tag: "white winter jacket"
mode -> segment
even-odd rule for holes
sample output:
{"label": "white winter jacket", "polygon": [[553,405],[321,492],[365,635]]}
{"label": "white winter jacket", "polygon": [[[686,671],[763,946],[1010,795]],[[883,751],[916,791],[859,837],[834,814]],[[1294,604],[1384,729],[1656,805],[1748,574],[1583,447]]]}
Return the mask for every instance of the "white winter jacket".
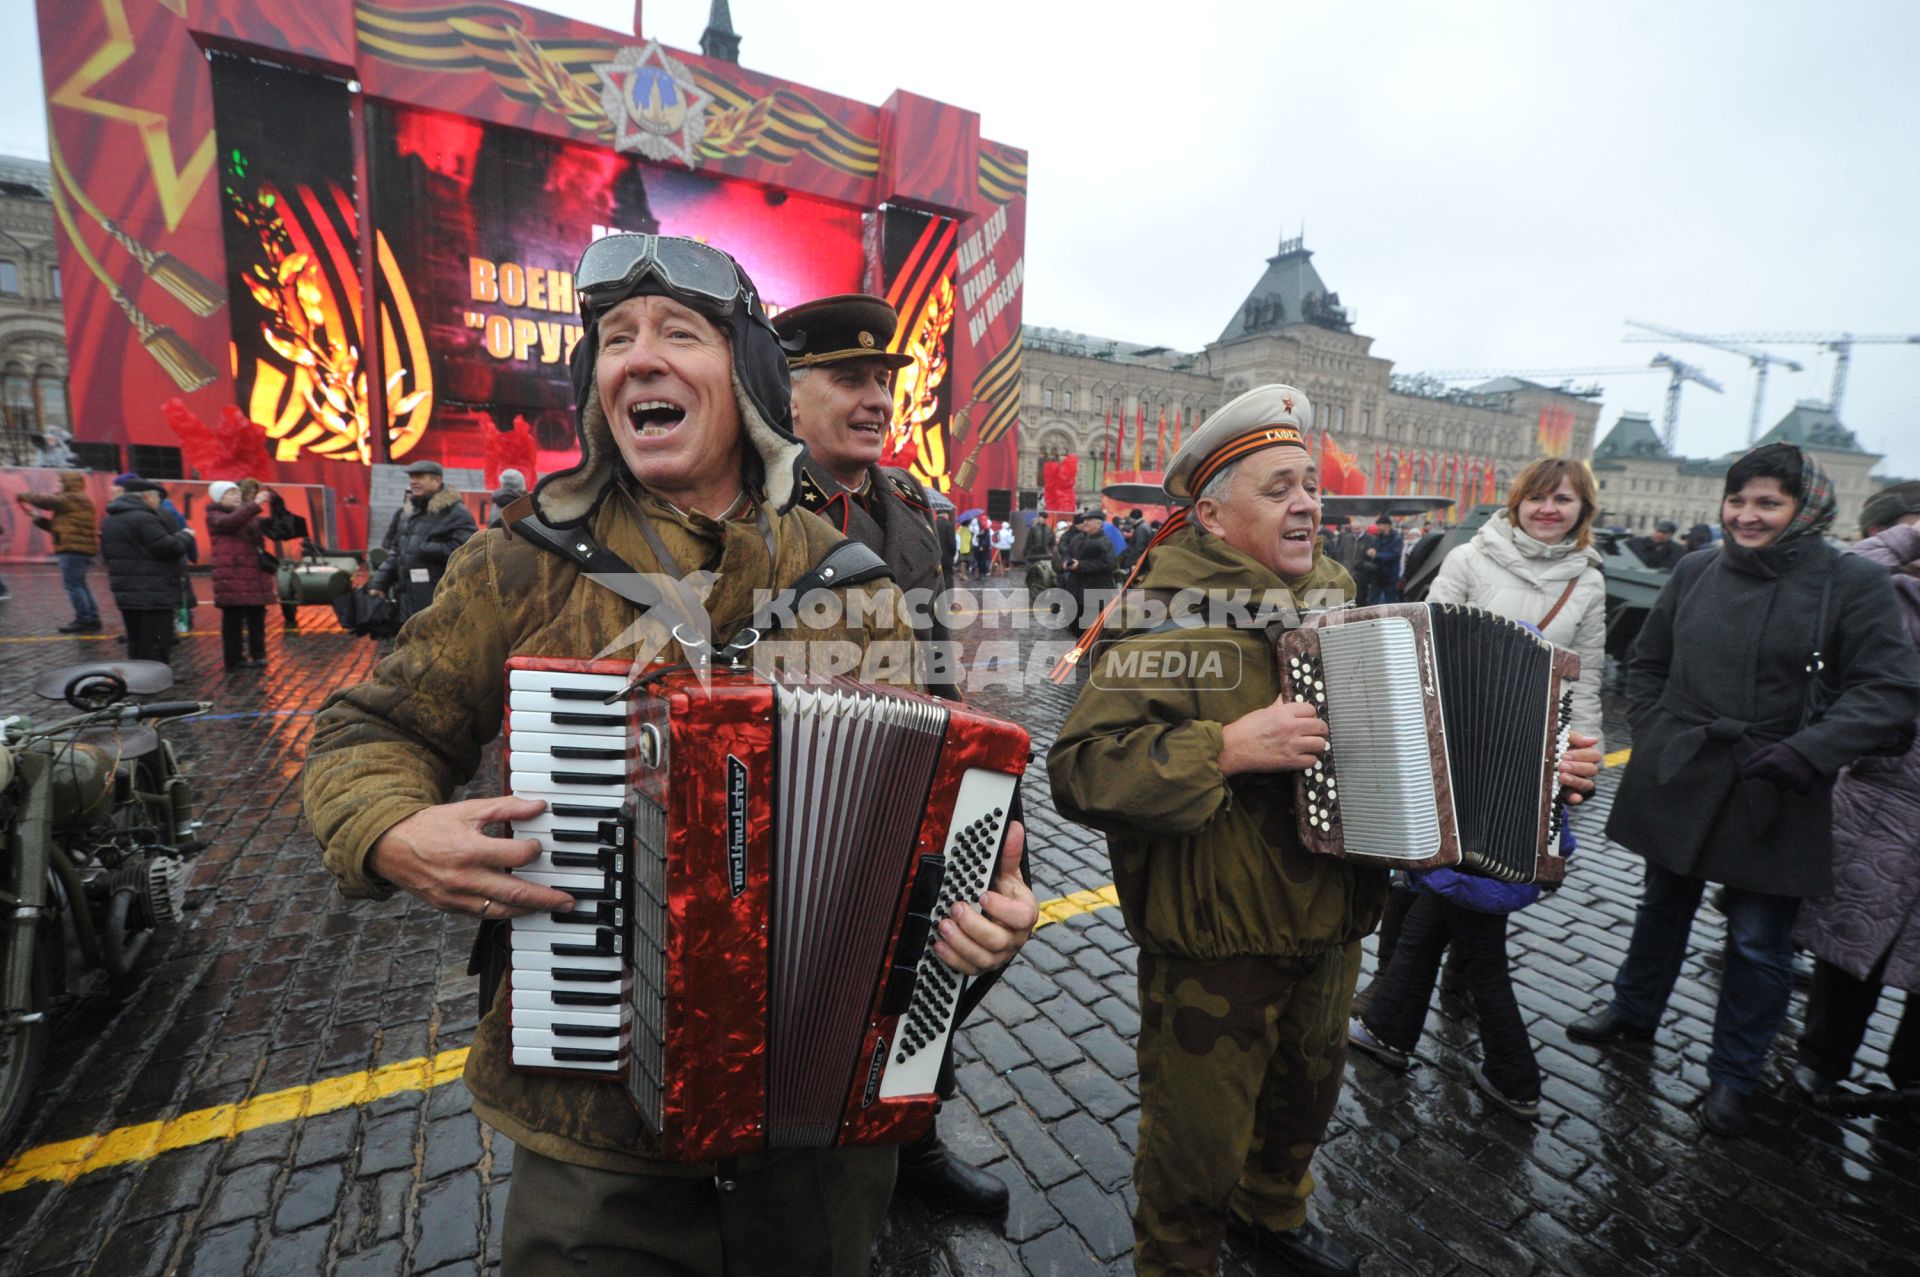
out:
{"label": "white winter jacket", "polygon": [[1545,638],[1578,654],[1582,673],[1573,687],[1572,731],[1601,738],[1600,688],[1605,672],[1605,582],[1600,570],[1601,556],[1596,549],[1576,550],[1571,539],[1550,546],[1512,526],[1504,509],[1488,521],[1471,541],[1448,554],[1428,592],[1428,602],[1464,604],[1538,626],[1572,581],[1576,582],[1567,602],[1544,630]]}

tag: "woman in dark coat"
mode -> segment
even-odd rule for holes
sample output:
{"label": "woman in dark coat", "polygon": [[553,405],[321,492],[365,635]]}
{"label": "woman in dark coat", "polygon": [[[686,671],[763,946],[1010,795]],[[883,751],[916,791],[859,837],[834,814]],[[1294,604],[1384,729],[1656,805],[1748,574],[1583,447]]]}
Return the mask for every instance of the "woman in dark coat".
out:
{"label": "woman in dark coat", "polygon": [[[1830,1093],[1849,1073],[1884,987],[1906,990],[1905,1008],[1887,1057],[1886,1073],[1894,1088],[1920,1087],[1920,744],[1898,757],[1866,757],[1847,768],[1835,783],[1833,892],[1806,902],[1793,937],[1817,957],[1793,1082],[1810,1099]],[[1865,537],[1850,552],[1889,568],[1908,640],[1920,652],[1920,480],[1888,486],[1868,500],[1861,516]]]}
{"label": "woman in dark coat", "polygon": [[122,494],[109,503],[100,539],[102,556],[107,566],[111,591],[128,630],[129,659],[168,662],[174,638],[174,614],[181,600],[186,561],[194,543],[191,529],[176,530],[159,510],[164,489],[158,484],[134,476],[122,485]]}
{"label": "woman in dark coat", "polygon": [[209,495],[214,503],[206,515],[212,543],[214,601],[222,616],[222,640],[225,669],[232,671],[245,665],[266,666],[264,622],[266,607],[277,598],[273,571],[266,569],[261,558],[265,540],[259,519],[269,505],[270,495],[261,492],[251,500],[244,499],[242,486],[227,481],[210,484]]}
{"label": "woman in dark coat", "polygon": [[[1726,884],[1727,940],[1702,1119],[1710,1131],[1735,1136],[1747,1126],[1746,1098],[1758,1083],[1769,1045],[1784,1018],[1792,988],[1792,927],[1802,899],[1831,890],[1831,786],[1840,769],[1862,755],[1898,747],[1920,707],[1920,675],[1897,615],[1885,569],[1830,546],[1822,535],[1835,517],[1831,484],[1817,463],[1799,448],[1779,443],[1753,450],[1727,471],[1719,549],[1685,557],[1653,606],[1633,648],[1626,682],[1634,750],[1613,804],[1606,834],[1648,860],[1643,898],[1610,1006],[1568,1027],[1568,1037],[1587,1042],[1651,1040],[1686,955],[1691,923],[1706,882]],[[1824,668],[1819,692],[1810,687],[1809,668]]]}

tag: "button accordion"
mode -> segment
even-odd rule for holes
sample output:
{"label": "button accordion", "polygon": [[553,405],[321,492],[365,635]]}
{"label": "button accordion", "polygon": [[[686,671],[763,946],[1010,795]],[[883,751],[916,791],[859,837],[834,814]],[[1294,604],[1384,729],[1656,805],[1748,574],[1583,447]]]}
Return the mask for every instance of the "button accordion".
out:
{"label": "button accordion", "polygon": [[1411,603],[1333,610],[1310,618],[1277,639],[1282,697],[1311,705],[1329,726],[1329,748],[1315,765],[1295,775],[1296,813],[1301,840],[1309,851],[1391,868],[1422,869],[1447,866],[1508,881],[1554,883],[1565,876],[1559,838],[1563,814],[1557,764],[1568,749],[1572,681],[1579,676],[1579,658],[1524,626],[1479,609],[1450,605]]}
{"label": "button accordion", "polygon": [[992,881],[1029,753],[1028,733],[1013,724],[920,694],[845,681],[791,686],[748,672],[664,673],[634,689],[630,663],[514,657],[508,664],[507,770],[512,795],[546,801],[546,812],[512,824],[513,836],[539,840],[540,856],[517,874],[574,895],[573,909],[513,919],[507,1003],[514,1066],[620,1082],[657,1139],[657,1154],[693,1163],[765,1149],[911,1141],[933,1120],[935,1083],[964,980],[934,955],[935,927],[957,899],[977,903]]}

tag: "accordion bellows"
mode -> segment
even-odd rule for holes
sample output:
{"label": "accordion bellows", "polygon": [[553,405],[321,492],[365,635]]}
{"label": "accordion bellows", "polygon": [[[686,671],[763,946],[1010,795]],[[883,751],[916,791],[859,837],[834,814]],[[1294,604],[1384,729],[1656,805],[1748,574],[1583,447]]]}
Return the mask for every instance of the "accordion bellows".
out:
{"label": "accordion bellows", "polygon": [[1283,697],[1312,705],[1329,726],[1329,748],[1316,765],[1295,775],[1296,814],[1302,843],[1310,851],[1393,868],[1420,869],[1449,866],[1509,881],[1550,883],[1561,881],[1559,760],[1567,750],[1572,692],[1564,685],[1579,677],[1579,658],[1526,627],[1477,608],[1414,603],[1345,609],[1321,614],[1282,634],[1277,643]]}
{"label": "accordion bellows", "polygon": [[623,1086],[659,1142],[653,1152],[693,1163],[769,1148],[907,1142],[933,1120],[935,1083],[963,981],[933,954],[934,927],[957,899],[977,904],[991,882],[1028,756],[1028,734],[1012,723],[918,694],[841,680],[818,686],[783,685],[749,672],[664,675],[621,701],[632,676],[627,663],[515,658],[509,662],[508,775],[512,794],[546,800],[548,812],[513,825],[515,835],[540,839],[543,854],[518,874],[575,894],[574,910],[515,919],[507,1005],[516,1067],[599,1077]]}

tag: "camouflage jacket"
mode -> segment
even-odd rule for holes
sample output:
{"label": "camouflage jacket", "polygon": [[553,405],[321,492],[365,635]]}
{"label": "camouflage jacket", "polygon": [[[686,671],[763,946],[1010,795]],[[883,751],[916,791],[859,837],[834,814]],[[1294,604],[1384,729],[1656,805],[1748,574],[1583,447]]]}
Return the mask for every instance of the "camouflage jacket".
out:
{"label": "camouflage jacket", "polygon": [[[1223,775],[1218,763],[1224,725],[1277,699],[1280,684],[1272,644],[1264,630],[1207,627],[1128,635],[1105,652],[1058,736],[1047,761],[1055,803],[1062,815],[1106,833],[1117,891],[1130,934],[1148,952],[1204,960],[1251,956],[1310,956],[1363,937],[1376,925],[1386,892],[1386,873],[1307,853],[1298,845],[1290,773]],[[1263,566],[1216,538],[1193,529],[1177,533],[1152,552],[1140,583],[1146,590],[1279,590],[1284,584]],[[1313,570],[1295,588],[1353,593],[1348,573],[1316,550]],[[1165,657],[1214,651],[1222,659],[1197,674],[1155,672]]]}
{"label": "camouflage jacket", "polygon": [[[449,800],[480,766],[483,749],[502,729],[505,660],[512,655],[633,657],[635,606],[582,576],[573,563],[491,527],[456,551],[430,606],[406,623],[397,650],[380,663],[369,682],[334,693],[318,716],[304,777],[306,812],[324,848],[325,863],[348,896],[386,898],[395,890],[366,871],[366,855],[383,832],[417,810]],[[478,1115],[519,1144],[559,1160],[608,1170],[709,1174],[712,1168],[678,1167],[651,1159],[641,1118],[618,1084],[529,1073],[510,1067],[505,999],[498,999],[477,1030],[464,1075]],[[802,576],[841,536],[801,509],[769,517],[776,552],[771,565],[758,523],[750,517],[719,523],[619,489],[601,501],[589,520],[595,538],[639,572],[661,571],[632,513],[642,507],[681,568],[715,574],[706,604],[716,643],[724,643],[752,618],[756,590],[784,587]],[[905,625],[850,631],[840,624],[806,629],[804,620],[783,637],[871,642],[909,639]],[[897,591],[880,581],[868,616],[898,616],[879,595]],[[659,659],[679,660],[679,651],[670,643]]]}

